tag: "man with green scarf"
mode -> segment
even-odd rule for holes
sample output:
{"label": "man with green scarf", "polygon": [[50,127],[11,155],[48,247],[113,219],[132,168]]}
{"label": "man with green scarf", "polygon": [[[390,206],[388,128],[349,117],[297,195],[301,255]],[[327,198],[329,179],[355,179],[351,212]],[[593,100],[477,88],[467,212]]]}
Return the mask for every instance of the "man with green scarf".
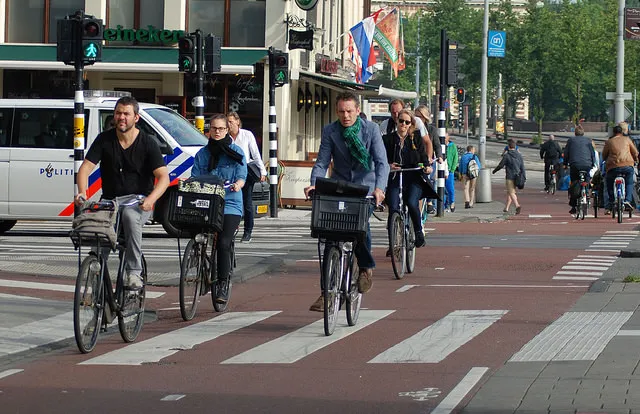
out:
{"label": "man with green scarf", "polygon": [[[385,149],[379,128],[376,123],[364,120],[359,116],[360,110],[358,98],[352,93],[344,92],[336,96],[336,112],[339,120],[324,127],[319,150],[316,161],[311,173],[311,185],[305,188],[305,195],[315,188],[315,182],[318,177],[325,177],[329,166],[333,159],[333,165],[331,178],[368,186],[369,194],[373,196],[377,204],[382,203],[390,169],[388,163]],[[355,252],[359,267],[358,286],[361,293],[366,293],[372,286],[372,270],[375,266],[375,262],[371,252],[371,233],[368,227],[366,242],[357,244]],[[313,311],[323,311],[323,299],[322,294],[309,309]]]}

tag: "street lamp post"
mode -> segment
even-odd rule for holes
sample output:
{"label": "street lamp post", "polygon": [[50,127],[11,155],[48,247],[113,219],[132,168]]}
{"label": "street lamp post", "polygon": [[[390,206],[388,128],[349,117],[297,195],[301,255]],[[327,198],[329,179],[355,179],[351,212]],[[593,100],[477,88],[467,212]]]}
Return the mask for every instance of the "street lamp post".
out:
{"label": "street lamp post", "polygon": [[476,193],[477,202],[492,202],[491,191],[491,177],[490,170],[486,166],[486,136],[487,100],[488,46],[488,21],[489,11],[488,0],[484,0],[483,46],[483,50],[481,68],[481,94],[479,128],[479,148],[480,162],[482,167],[480,171],[478,182],[478,190]]}

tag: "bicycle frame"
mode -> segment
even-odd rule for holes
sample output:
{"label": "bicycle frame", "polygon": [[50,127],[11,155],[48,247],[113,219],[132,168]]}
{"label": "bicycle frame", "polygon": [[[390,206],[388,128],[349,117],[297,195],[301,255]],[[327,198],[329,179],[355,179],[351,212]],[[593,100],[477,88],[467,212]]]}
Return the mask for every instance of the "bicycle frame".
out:
{"label": "bicycle frame", "polygon": [[616,190],[614,193],[614,199],[616,202],[620,199],[626,199],[625,186],[626,185],[624,177],[620,176],[617,176],[614,181]]}

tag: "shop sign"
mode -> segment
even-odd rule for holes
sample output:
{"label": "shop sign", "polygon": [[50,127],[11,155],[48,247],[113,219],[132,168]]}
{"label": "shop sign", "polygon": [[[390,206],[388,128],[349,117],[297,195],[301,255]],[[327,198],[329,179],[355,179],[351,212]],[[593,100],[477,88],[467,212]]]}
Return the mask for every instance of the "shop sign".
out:
{"label": "shop sign", "polygon": [[184,30],[174,30],[158,29],[151,25],[148,25],[147,28],[133,29],[126,29],[119,25],[115,28],[117,29],[110,28],[104,29],[104,40],[109,41],[119,41],[156,44],[160,43],[167,44],[177,43],[179,39],[185,35]]}
{"label": "shop sign", "polygon": [[632,40],[640,40],[640,8],[625,8],[625,27],[624,38]]}
{"label": "shop sign", "polygon": [[316,5],[318,0],[295,0],[296,5],[301,9],[302,9],[307,11],[313,9]]}
{"label": "shop sign", "polygon": [[289,29],[289,49],[305,49],[310,51],[313,50],[313,39],[314,31],[312,30],[300,31]]}
{"label": "shop sign", "polygon": [[333,75],[338,73],[339,65],[337,61],[329,58],[329,57],[322,56],[317,59],[316,64],[316,72],[320,73],[325,74]]}

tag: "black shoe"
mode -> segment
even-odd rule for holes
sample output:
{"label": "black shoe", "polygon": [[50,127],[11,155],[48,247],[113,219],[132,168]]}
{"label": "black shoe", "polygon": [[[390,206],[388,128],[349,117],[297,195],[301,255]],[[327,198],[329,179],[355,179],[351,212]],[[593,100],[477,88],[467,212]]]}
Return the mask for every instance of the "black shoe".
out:
{"label": "black shoe", "polygon": [[416,233],[416,235],[415,246],[418,248],[424,247],[426,245],[426,241],[424,235],[420,232],[421,233]]}
{"label": "black shoe", "polygon": [[577,210],[576,207],[572,207],[570,211],[568,212],[571,214],[576,214]]}
{"label": "black shoe", "polygon": [[433,205],[428,205],[427,209],[427,213],[430,214],[435,214],[436,212],[436,210]]}
{"label": "black shoe", "polygon": [[227,303],[229,295],[229,289],[228,291],[229,283],[228,284],[226,280],[220,280],[222,281],[218,281],[218,285],[216,289],[216,302],[219,303],[223,304]]}
{"label": "black shoe", "polygon": [[624,202],[624,210],[627,211],[633,211],[633,207],[630,202]]}
{"label": "black shoe", "polygon": [[247,243],[251,241],[252,240],[251,233],[252,232],[244,232],[244,233],[241,239],[241,242],[247,242]]}
{"label": "black shoe", "polygon": [[465,202],[465,207],[463,208],[467,209],[470,209],[471,207],[469,202]]}

